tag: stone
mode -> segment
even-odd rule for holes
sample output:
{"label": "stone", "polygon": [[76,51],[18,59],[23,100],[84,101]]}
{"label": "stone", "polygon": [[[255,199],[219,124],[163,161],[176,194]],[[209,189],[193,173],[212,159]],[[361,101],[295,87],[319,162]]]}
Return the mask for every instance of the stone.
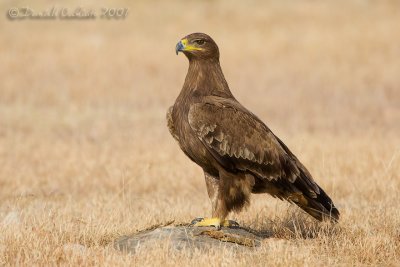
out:
{"label": "stone", "polygon": [[13,226],[21,224],[20,223],[20,216],[19,212],[15,211],[11,211],[6,215],[2,221],[2,224],[5,226],[9,226],[13,225]]}
{"label": "stone", "polygon": [[185,249],[196,250],[194,249],[206,250],[224,247],[236,250],[249,250],[259,247],[265,236],[254,232],[249,229],[239,227],[231,228],[227,228],[223,227],[219,230],[213,227],[195,227],[187,225],[167,226],[153,227],[136,233],[131,235],[120,237],[114,243],[114,247],[119,250],[133,254],[141,250],[146,250],[165,245],[170,249],[179,251]]}
{"label": "stone", "polygon": [[80,244],[70,243],[63,245],[63,250],[67,255],[67,253],[78,254],[80,255],[84,253],[86,249],[86,247]]}

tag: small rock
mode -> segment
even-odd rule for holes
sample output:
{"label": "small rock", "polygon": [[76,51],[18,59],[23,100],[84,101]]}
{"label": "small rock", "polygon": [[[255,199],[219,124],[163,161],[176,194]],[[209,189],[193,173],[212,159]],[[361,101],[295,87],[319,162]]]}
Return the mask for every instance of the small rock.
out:
{"label": "small rock", "polygon": [[86,247],[80,244],[79,244],[69,243],[71,244],[66,244],[63,246],[63,250],[65,254],[69,253],[78,254],[82,255],[86,250]]}
{"label": "small rock", "polygon": [[169,249],[171,248],[178,251],[186,248],[191,250],[195,249],[206,250],[219,248],[223,247],[235,249],[245,249],[243,250],[253,249],[260,246],[261,242],[264,237],[255,234],[246,229],[238,227],[234,228],[222,228],[218,231],[213,227],[172,226],[167,226],[154,229],[145,230],[129,236],[125,236],[120,238],[115,241],[114,246],[116,249],[131,253],[135,253],[140,250],[143,249],[147,250],[162,245],[166,245]]}
{"label": "small rock", "polygon": [[19,212],[15,211],[11,211],[5,216],[2,222],[3,225],[6,226],[15,225],[19,225],[20,223],[20,216]]}

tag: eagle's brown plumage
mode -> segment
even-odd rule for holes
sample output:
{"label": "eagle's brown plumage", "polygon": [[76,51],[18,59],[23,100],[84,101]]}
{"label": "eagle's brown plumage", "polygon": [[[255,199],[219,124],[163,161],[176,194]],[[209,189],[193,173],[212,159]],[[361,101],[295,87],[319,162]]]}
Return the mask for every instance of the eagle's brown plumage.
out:
{"label": "eagle's brown plumage", "polygon": [[176,50],[184,53],[189,60],[189,69],[182,90],[175,103],[169,110],[167,114],[168,127],[171,133],[187,156],[204,170],[208,193],[212,202],[212,215],[224,221],[230,210],[239,210],[249,201],[250,193],[268,193],[275,197],[294,203],[319,221],[328,218],[334,221],[339,220],[339,213],[329,196],[317,185],[308,171],[279,138],[257,117],[240,104],[233,96],[224,77],[219,62],[219,51],[217,45],[208,35],[201,33],[195,33],[187,36],[178,43]]}

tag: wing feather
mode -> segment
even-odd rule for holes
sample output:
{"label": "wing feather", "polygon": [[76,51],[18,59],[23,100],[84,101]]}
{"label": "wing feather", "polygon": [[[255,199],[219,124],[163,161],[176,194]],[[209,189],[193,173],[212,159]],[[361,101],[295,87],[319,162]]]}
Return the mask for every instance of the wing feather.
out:
{"label": "wing feather", "polygon": [[189,124],[198,137],[216,159],[226,167],[230,168],[233,166],[240,170],[246,170],[252,172],[261,178],[265,178],[270,180],[287,179],[292,182],[300,175],[300,171],[295,162],[280,144],[278,140],[270,130],[255,116],[235,101],[214,96],[205,98],[202,102],[191,105],[189,113]]}
{"label": "wing feather", "polygon": [[172,105],[168,110],[166,115],[167,123],[168,128],[171,134],[176,141],[179,142],[179,137],[176,131],[172,117],[173,107]]}

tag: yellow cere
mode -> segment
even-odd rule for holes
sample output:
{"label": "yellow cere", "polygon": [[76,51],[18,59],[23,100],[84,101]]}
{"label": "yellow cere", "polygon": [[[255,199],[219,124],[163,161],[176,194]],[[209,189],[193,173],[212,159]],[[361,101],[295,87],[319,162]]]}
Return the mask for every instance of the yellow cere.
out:
{"label": "yellow cere", "polygon": [[200,50],[200,51],[204,49],[196,47],[192,45],[190,45],[188,44],[188,40],[185,38],[186,39],[182,39],[181,42],[183,46],[184,46],[183,51],[191,51]]}

